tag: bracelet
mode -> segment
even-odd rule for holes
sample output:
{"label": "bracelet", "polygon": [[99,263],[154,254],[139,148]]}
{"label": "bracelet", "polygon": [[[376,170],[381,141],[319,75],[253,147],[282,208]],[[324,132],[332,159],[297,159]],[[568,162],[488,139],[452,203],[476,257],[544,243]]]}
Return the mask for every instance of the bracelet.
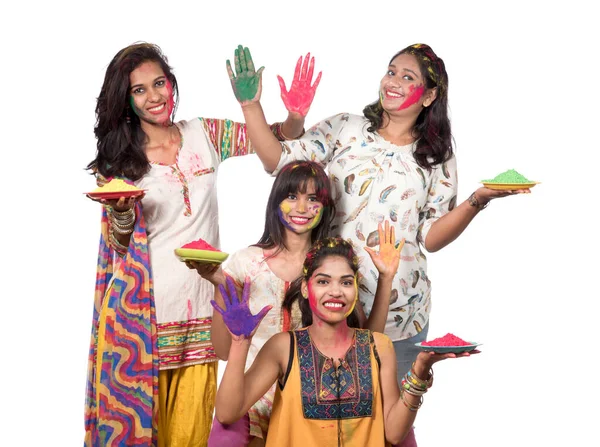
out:
{"label": "bracelet", "polygon": [[114,250],[119,254],[121,255],[125,255],[128,251],[128,247],[125,246],[119,242],[112,231],[110,233],[110,242],[113,246]]}
{"label": "bracelet", "polygon": [[416,412],[421,406],[423,402],[423,397],[421,396],[417,405],[411,403],[407,401],[404,394],[404,390],[401,389],[400,394],[401,399],[404,405],[411,411]]}
{"label": "bracelet", "polygon": [[404,377],[401,381],[401,388],[407,393],[417,397],[424,395],[427,391],[428,390],[421,390],[417,389],[407,382],[405,378]]}
{"label": "bracelet", "polygon": [[489,201],[483,205],[481,205],[476,197],[475,192],[474,192],[469,196],[468,201],[469,205],[475,207],[479,210],[483,210],[484,209],[488,206],[489,202]]}
{"label": "bracelet", "polygon": [[[270,126],[272,132],[279,141],[282,141],[291,140],[295,138],[290,138],[286,136],[283,132],[283,124],[285,124],[281,122],[277,122]],[[305,133],[305,129],[303,127],[301,134],[299,135],[303,135]]]}
{"label": "bracelet", "polygon": [[132,207],[124,211],[118,211],[113,208],[110,209],[111,214],[115,217],[121,219],[128,217],[135,217],[135,214],[134,207]]}
{"label": "bracelet", "polygon": [[121,227],[124,227],[132,225],[135,221],[135,215],[131,216],[128,216],[128,217],[124,219],[116,218],[113,216],[110,217],[111,222]]}
{"label": "bracelet", "polygon": [[427,380],[424,380],[417,376],[416,372],[414,371],[415,363],[414,361],[411,366],[411,370],[406,374],[408,381],[418,387],[425,390],[431,387],[433,383],[433,377],[434,377],[432,368],[429,371],[429,376]]}

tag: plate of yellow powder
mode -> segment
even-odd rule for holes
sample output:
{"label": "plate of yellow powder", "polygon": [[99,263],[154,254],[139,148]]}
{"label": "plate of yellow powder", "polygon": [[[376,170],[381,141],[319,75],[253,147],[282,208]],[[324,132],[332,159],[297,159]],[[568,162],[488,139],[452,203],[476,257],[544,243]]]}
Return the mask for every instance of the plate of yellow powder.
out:
{"label": "plate of yellow powder", "polygon": [[513,169],[509,169],[509,170],[502,172],[492,179],[482,180],[481,183],[487,188],[497,190],[515,190],[532,188],[533,187],[541,182],[532,181]]}
{"label": "plate of yellow powder", "polygon": [[92,191],[85,194],[91,198],[98,199],[118,199],[122,197],[126,198],[139,196],[144,193],[144,190],[128,183],[121,179],[117,179],[115,178]]}

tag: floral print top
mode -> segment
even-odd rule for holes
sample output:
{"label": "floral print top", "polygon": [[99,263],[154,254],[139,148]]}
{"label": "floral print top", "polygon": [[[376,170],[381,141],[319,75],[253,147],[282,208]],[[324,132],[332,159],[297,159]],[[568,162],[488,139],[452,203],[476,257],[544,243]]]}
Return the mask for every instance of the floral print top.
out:
{"label": "floral print top", "polygon": [[333,233],[351,241],[356,249],[360,266],[359,298],[368,316],[372,306],[379,274],[363,246],[378,247],[378,223],[387,219],[395,227],[396,241],[406,240],[401,256],[400,266],[394,280],[390,307],[384,332],[394,341],[412,337],[421,331],[429,320],[431,284],[427,274],[427,261],[422,249],[431,224],[456,206],[457,192],[457,174],[455,157],[429,171],[419,167],[413,155],[414,144],[398,146],[386,141],[378,133],[366,131],[371,123],[362,116],[343,113],[333,116],[313,126],[300,139],[282,142],[282,155],[273,176],[286,164],[295,159],[307,159],[323,163],[330,176],[337,212],[333,225]]}

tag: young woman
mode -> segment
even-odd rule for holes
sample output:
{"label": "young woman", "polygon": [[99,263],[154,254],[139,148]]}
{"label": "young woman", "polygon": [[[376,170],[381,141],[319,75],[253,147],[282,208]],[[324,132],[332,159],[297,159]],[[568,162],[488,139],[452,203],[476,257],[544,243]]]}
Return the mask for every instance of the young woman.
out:
{"label": "young woman", "polygon": [[[409,431],[424,394],[432,384],[432,365],[440,360],[458,355],[420,352],[410,371],[405,374],[401,390],[396,379],[396,363],[394,350],[388,336],[354,327],[358,320],[356,314],[358,261],[350,243],[340,238],[329,238],[316,242],[306,256],[302,279],[297,283],[301,296],[300,307],[306,328],[275,335],[265,344],[248,370],[244,373],[253,335],[257,330],[267,307],[254,316],[248,311],[250,281],[245,282],[242,301],[238,301],[236,289],[231,287],[229,295],[221,285],[225,308],[215,307],[223,316],[232,338],[227,366],[217,394],[216,417],[221,423],[230,424],[240,419],[257,400],[276,382],[276,392],[266,446],[347,446],[373,447],[399,443]],[[384,291],[390,295],[391,287]],[[240,330],[240,319],[244,327]]]}
{"label": "young woman", "polygon": [[[293,161],[281,169],[273,184],[266,208],[264,233],[257,244],[241,250],[231,255],[223,269],[204,277],[217,286],[225,284],[225,277],[229,278],[237,291],[241,291],[244,281],[249,279],[251,299],[248,303],[250,311],[255,312],[268,308],[264,323],[254,334],[245,367],[250,367],[256,355],[269,338],[282,331],[293,330],[302,327],[302,318],[298,302],[289,301],[284,306],[284,298],[293,281],[302,276],[302,267],[307,253],[314,242],[328,235],[335,211],[328,177],[320,165],[309,161]],[[226,426],[214,420],[209,440],[209,446],[227,445],[231,447],[261,444],[267,434],[275,390],[274,385],[249,409],[246,415],[234,424]],[[211,336],[216,353],[222,360],[227,360],[231,343],[231,336],[220,312],[214,312]],[[381,275],[382,288],[391,287],[393,272],[399,261],[401,246],[397,248],[390,243],[381,247],[379,252],[372,252],[373,260],[380,265],[384,257],[390,258],[393,265]],[[222,294],[218,290],[215,295],[218,311],[224,304]]]}
{"label": "young woman", "polygon": [[391,57],[379,86],[379,100],[365,107],[363,116],[344,113],[333,116],[315,125],[300,139],[279,143],[270,133],[259,102],[241,104],[250,138],[266,169],[275,173],[292,159],[312,159],[327,167],[335,191],[334,196],[338,213],[332,227],[333,232],[353,242],[360,260],[361,281],[359,287],[360,298],[368,315],[372,310],[378,275],[370,259],[364,255],[363,246],[372,247],[377,244],[377,225],[385,219],[390,219],[398,237],[406,240],[400,267],[394,279],[392,295],[384,326],[373,329],[385,332],[393,341],[397,356],[399,378],[407,371],[418,353],[414,344],[426,339],[431,303],[431,284],[427,272],[427,261],[422,249],[433,252],[441,249],[456,239],[492,199],[529,191],[499,191],[479,187],[464,203],[457,204],[457,175],[448,110],[448,78],[444,62],[426,44],[414,44]]}
{"label": "young woman", "polygon": [[[129,46],[119,51],[108,66],[96,109],[97,156],[88,166],[102,182],[112,177],[121,177],[146,191],[142,199],[104,201],[101,239],[88,377],[86,411],[86,446],[111,445],[206,445],[211,424],[216,386],[216,358],[210,339],[212,312],[213,286],[191,271],[174,256],[173,250],[200,237],[215,247],[219,246],[217,206],[215,184],[219,164],[229,157],[254,152],[247,139],[245,125],[226,120],[203,118],[174,122],[178,96],[178,83],[166,59],[157,45],[142,43]],[[273,126],[274,133],[297,136],[302,132],[303,118],[296,114]],[[249,51],[236,51],[236,65],[248,72],[253,68]],[[247,86],[241,78],[233,87],[243,86],[247,95],[257,94],[258,86]]]}

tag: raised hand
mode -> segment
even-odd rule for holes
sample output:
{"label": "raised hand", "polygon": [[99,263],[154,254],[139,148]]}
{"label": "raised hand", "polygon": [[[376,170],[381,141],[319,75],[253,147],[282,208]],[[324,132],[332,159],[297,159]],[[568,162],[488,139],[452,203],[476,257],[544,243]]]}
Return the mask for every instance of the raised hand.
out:
{"label": "raised hand", "polygon": [[227,70],[235,96],[240,104],[243,105],[257,101],[260,99],[262,88],[262,75],[263,67],[256,71],[251,57],[250,50],[246,47],[239,45],[235,52],[234,60],[235,74],[228,59],[226,63]]}
{"label": "raised hand", "polygon": [[310,58],[310,53],[308,53],[303,61],[302,56],[298,59],[292,83],[289,92],[287,89],[284,81],[281,76],[277,75],[281,90],[281,97],[288,112],[295,112],[305,117],[309,110],[321,78],[322,72],[319,72],[317,78],[312,86],[311,85],[314,69],[314,57]]}
{"label": "raised hand", "polygon": [[390,227],[388,219],[385,222],[385,229],[380,222],[378,225],[379,249],[378,253],[369,247],[365,247],[365,251],[369,254],[376,268],[382,276],[394,276],[398,268],[400,260],[400,254],[405,242],[404,237],[400,242],[396,248],[395,243],[395,227]]}
{"label": "raised hand", "polygon": [[213,299],[211,302],[212,307],[221,314],[224,322],[234,339],[245,338],[251,338],[265,315],[271,310],[272,306],[266,306],[256,315],[251,314],[248,303],[251,283],[247,277],[245,281],[241,300],[240,302],[234,281],[228,276],[226,282],[229,294],[223,285],[219,285],[219,289],[223,298],[225,309],[222,309]]}

